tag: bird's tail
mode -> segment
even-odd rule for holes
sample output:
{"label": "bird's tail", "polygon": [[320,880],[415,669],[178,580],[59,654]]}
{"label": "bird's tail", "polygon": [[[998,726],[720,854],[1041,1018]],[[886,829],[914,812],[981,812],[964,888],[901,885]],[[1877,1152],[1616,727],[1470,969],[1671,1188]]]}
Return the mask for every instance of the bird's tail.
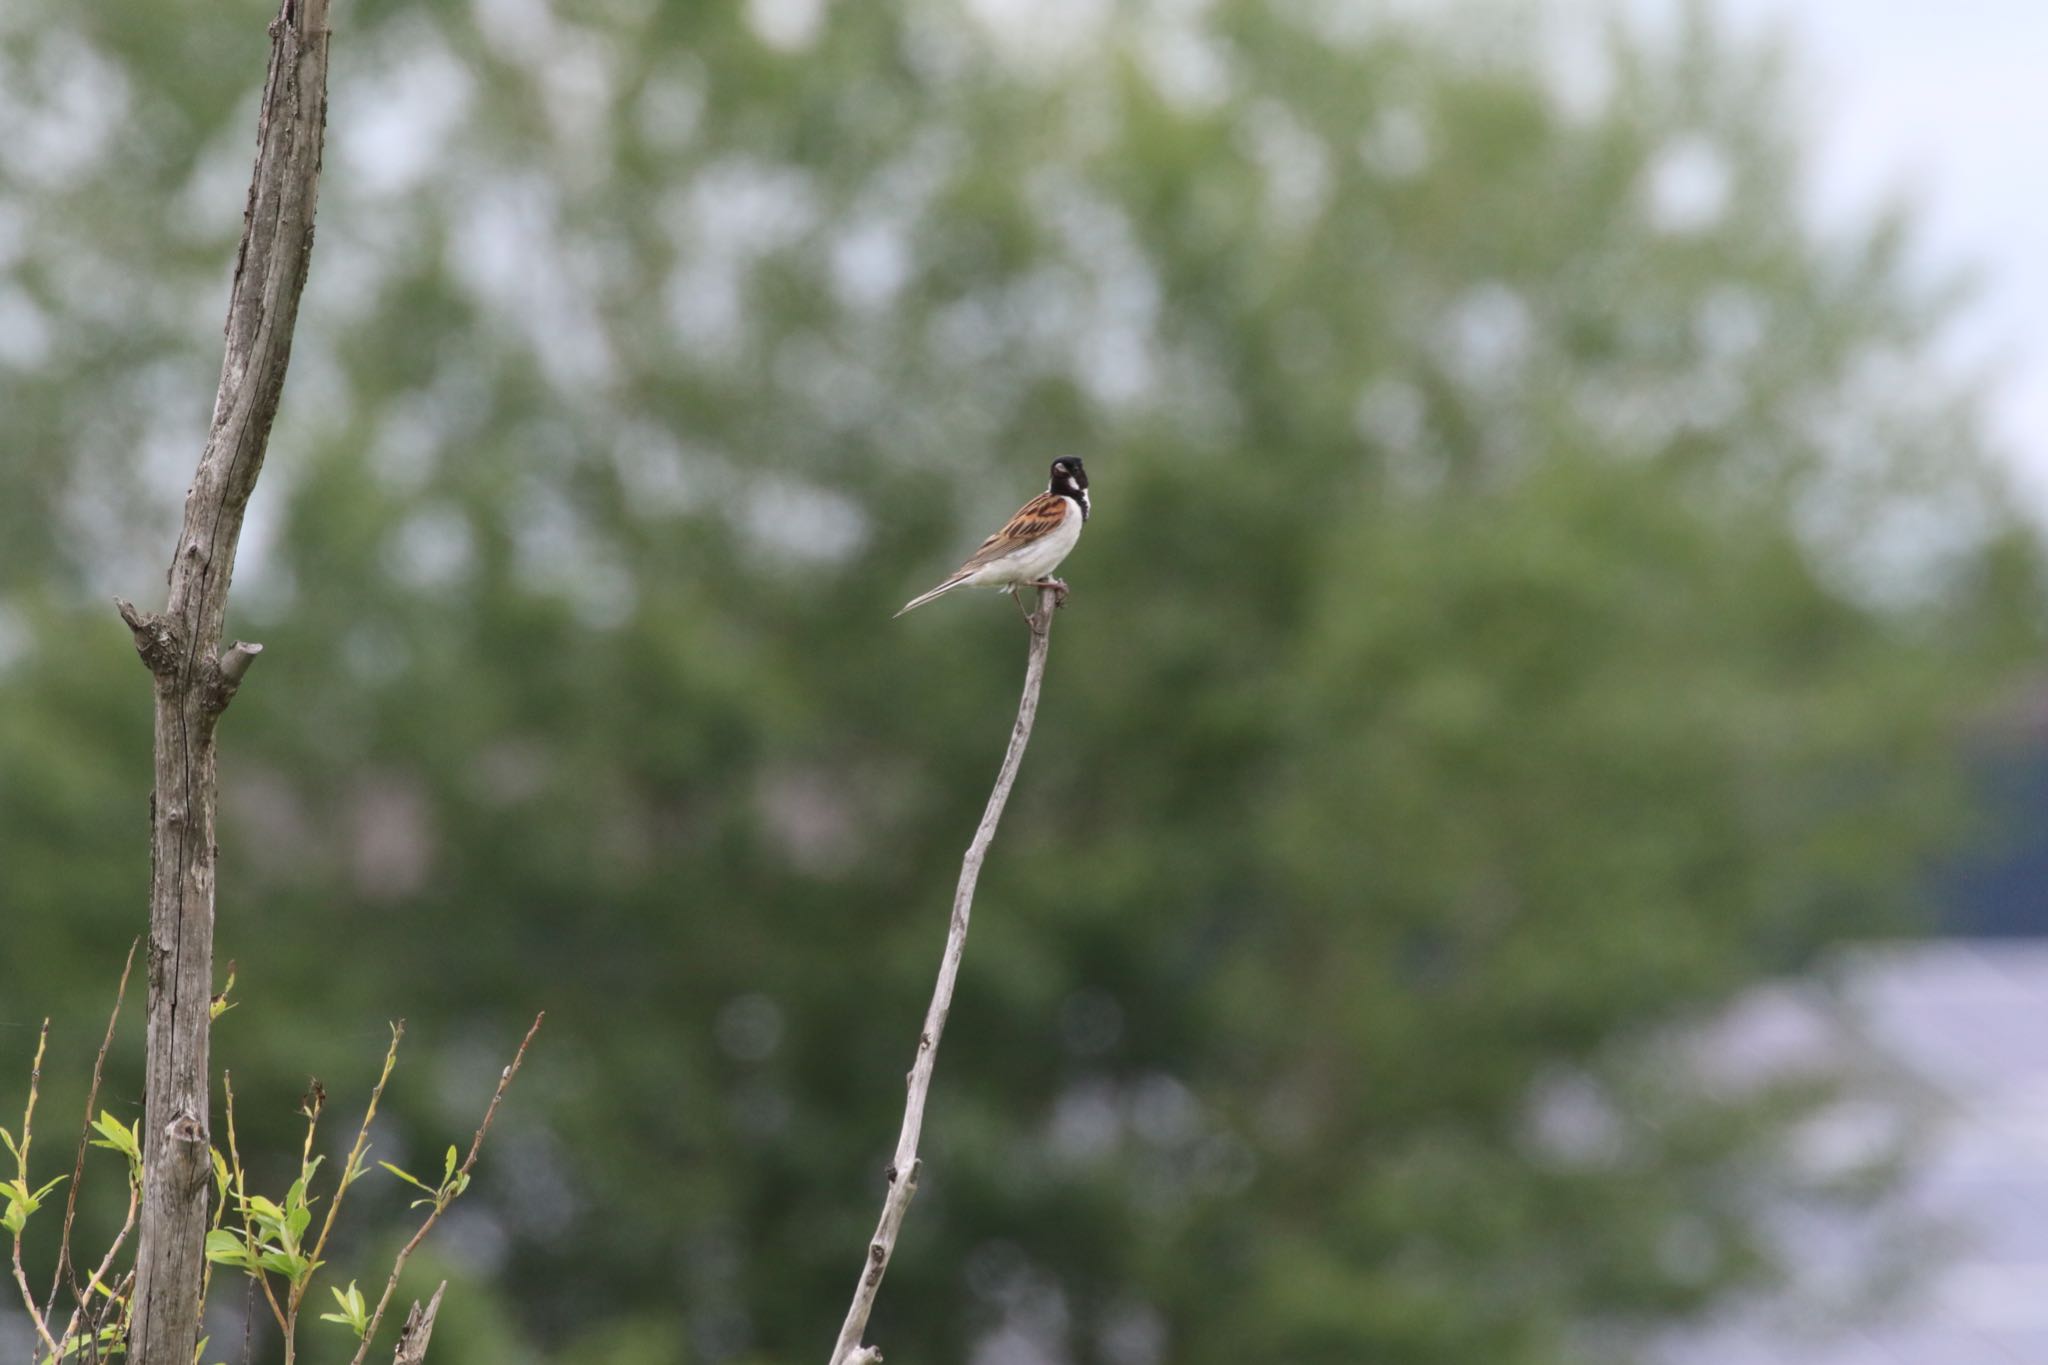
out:
{"label": "bird's tail", "polygon": [[898,617],[937,598],[967,582],[969,575],[963,572],[945,580],[930,590],[912,599],[894,615]]}

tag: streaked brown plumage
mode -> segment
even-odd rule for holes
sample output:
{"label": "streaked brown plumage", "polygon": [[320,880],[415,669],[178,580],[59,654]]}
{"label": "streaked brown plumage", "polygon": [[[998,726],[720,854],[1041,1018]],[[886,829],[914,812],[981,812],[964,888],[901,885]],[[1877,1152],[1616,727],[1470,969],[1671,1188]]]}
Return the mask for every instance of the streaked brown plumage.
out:
{"label": "streaked brown plumage", "polygon": [[1048,489],[1021,507],[999,531],[987,538],[956,572],[929,591],[908,602],[896,615],[900,616],[960,586],[991,586],[1014,591],[1017,587],[1051,581],[1048,576],[1070,552],[1091,509],[1086,474],[1079,457],[1063,457],[1053,463]]}

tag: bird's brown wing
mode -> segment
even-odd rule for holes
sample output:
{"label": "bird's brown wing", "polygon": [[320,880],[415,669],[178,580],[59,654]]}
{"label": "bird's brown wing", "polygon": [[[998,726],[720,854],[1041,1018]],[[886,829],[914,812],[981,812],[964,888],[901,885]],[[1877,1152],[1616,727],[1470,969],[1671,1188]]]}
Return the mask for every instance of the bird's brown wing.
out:
{"label": "bird's brown wing", "polygon": [[962,564],[960,572],[971,572],[1005,556],[1055,531],[1069,514],[1068,499],[1049,492],[1039,495],[1019,509],[1001,529],[991,536]]}

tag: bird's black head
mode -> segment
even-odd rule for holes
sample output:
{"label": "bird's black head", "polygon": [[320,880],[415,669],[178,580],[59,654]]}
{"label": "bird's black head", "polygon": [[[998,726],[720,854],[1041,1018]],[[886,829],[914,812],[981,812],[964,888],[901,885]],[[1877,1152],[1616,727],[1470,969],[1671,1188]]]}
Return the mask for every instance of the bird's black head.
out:
{"label": "bird's black head", "polygon": [[1048,491],[1053,494],[1071,497],[1079,504],[1085,520],[1092,510],[1088,491],[1089,481],[1081,458],[1077,456],[1063,456],[1052,463]]}

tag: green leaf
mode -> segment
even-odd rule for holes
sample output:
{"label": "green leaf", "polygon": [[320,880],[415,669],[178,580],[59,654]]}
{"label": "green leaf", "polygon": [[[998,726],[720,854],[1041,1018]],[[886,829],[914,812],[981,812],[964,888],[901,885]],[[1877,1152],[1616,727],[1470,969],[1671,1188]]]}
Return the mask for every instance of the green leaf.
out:
{"label": "green leaf", "polygon": [[234,972],[230,970],[219,993],[211,998],[209,1021],[218,1020],[223,1014],[236,1007],[236,1003],[230,1001],[229,997],[235,985],[236,977]]}
{"label": "green leaf", "polygon": [[32,1194],[20,1179],[0,1184],[0,1196],[6,1199],[8,1206],[6,1212],[0,1215],[0,1227],[19,1234],[29,1217],[40,1209],[41,1199],[69,1177],[59,1175]]}
{"label": "green leaf", "polygon": [[8,1152],[19,1162],[19,1151],[11,1134],[4,1127],[0,1127],[0,1144],[4,1144]]}
{"label": "green leaf", "polygon": [[[103,1359],[125,1354],[125,1344],[121,1338],[126,1329],[125,1324],[114,1322],[89,1335],[77,1334],[68,1336],[59,1344],[62,1359],[69,1359],[82,1353],[88,1344],[97,1345],[99,1357]],[[209,1338],[200,1342],[200,1350],[204,1350]]]}
{"label": "green leaf", "polygon": [[304,1265],[304,1259],[295,1253],[275,1248],[269,1248],[260,1253],[259,1262],[263,1268],[283,1275],[290,1279],[296,1280],[298,1274]]}
{"label": "green leaf", "polygon": [[386,1161],[380,1161],[378,1164],[392,1174],[410,1184],[431,1194],[436,1193],[435,1188],[429,1185],[407,1172]]}
{"label": "green leaf", "polygon": [[312,1218],[307,1189],[309,1179],[322,1160],[317,1158],[306,1166],[304,1173],[288,1189],[285,1202],[286,1218],[281,1240],[291,1249],[296,1249]]}
{"label": "green leaf", "polygon": [[342,1312],[336,1314],[321,1314],[322,1320],[336,1322],[350,1327],[359,1339],[367,1330],[367,1312],[364,1300],[355,1281],[351,1281],[346,1292],[336,1287],[329,1288]]}
{"label": "green leaf", "polygon": [[447,1149],[444,1168],[444,1183],[453,1176],[459,1158],[456,1146],[451,1144]]}
{"label": "green leaf", "polygon": [[92,1128],[102,1136],[91,1144],[122,1153],[133,1159],[140,1160],[139,1132],[128,1127],[109,1112],[103,1110],[98,1118],[92,1123]]}
{"label": "green leaf", "polygon": [[208,1260],[214,1263],[236,1265],[254,1269],[254,1259],[244,1236],[225,1229],[215,1229],[208,1232],[205,1241],[205,1253]]}

